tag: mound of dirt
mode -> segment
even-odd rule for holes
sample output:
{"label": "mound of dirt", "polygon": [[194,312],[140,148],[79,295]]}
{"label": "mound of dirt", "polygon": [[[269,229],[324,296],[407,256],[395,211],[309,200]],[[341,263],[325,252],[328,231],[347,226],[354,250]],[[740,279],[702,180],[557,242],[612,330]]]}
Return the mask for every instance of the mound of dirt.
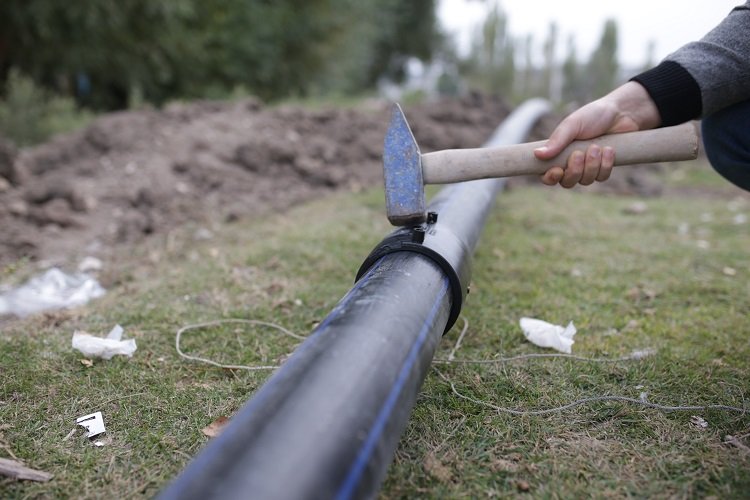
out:
{"label": "mound of dirt", "polygon": [[[127,111],[101,117],[83,131],[59,137],[40,146],[17,151],[5,141],[0,141],[0,267],[25,256],[61,264],[84,255],[105,256],[112,247],[135,244],[146,237],[162,234],[188,222],[209,225],[218,222],[261,216],[336,190],[357,190],[382,183],[381,157],[383,137],[388,120],[389,104],[377,100],[354,109],[309,109],[289,106],[265,107],[255,99],[232,102],[200,102],[170,106],[162,110]],[[405,110],[422,151],[479,146],[509,111],[500,99],[472,95],[465,98],[426,103]]]}

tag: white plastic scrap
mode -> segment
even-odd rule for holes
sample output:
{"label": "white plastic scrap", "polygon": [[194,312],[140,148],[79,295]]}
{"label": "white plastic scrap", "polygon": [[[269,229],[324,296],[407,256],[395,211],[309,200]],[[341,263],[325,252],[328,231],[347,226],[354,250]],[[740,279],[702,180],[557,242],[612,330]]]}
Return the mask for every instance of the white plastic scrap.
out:
{"label": "white plastic scrap", "polygon": [[80,425],[87,429],[86,437],[91,438],[106,432],[101,411],[80,417],[76,419],[76,424]]}
{"label": "white plastic scrap", "polygon": [[41,275],[34,277],[19,287],[6,292],[0,295],[0,315],[13,314],[20,317],[24,317],[41,311],[74,307],[82,305],[105,294],[105,289],[93,278],[83,273],[69,275],[57,268],[51,268]]}
{"label": "white plastic scrap", "polygon": [[86,332],[80,331],[75,331],[72,340],[72,347],[78,350],[88,357],[102,358],[107,360],[118,354],[131,357],[137,348],[135,339],[122,340],[123,329],[120,325],[116,325],[105,338],[100,337],[96,337]]}
{"label": "white plastic scrap", "polygon": [[520,319],[520,326],[527,340],[540,347],[551,348],[564,353],[570,354],[572,346],[574,342],[573,337],[577,331],[572,321],[565,328],[537,319],[525,317]]}
{"label": "white plastic scrap", "polygon": [[707,421],[701,417],[699,416],[693,415],[690,419],[691,424],[692,424],[700,429],[706,429],[709,425]]}

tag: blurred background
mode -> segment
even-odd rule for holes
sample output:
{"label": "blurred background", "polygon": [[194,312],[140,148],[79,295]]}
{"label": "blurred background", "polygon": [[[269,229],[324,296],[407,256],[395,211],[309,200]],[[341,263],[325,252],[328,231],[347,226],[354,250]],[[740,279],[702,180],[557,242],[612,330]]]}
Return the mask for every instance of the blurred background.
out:
{"label": "blurred background", "polygon": [[379,95],[392,99],[417,99],[441,94],[456,95],[474,90],[502,96],[510,105],[534,95],[547,97],[556,103],[570,106],[598,97],[629,76],[653,64],[680,45],[701,36],[724,17],[738,0],[690,1],[678,4],[635,0],[627,2],[549,1],[530,2],[482,0],[187,0],[90,0],[83,2],[61,2],[53,0],[5,0],[0,3],[0,133],[21,147],[40,142],[55,133],[80,127],[98,113],[196,99],[228,99],[252,95],[268,102],[290,99],[343,98]]}

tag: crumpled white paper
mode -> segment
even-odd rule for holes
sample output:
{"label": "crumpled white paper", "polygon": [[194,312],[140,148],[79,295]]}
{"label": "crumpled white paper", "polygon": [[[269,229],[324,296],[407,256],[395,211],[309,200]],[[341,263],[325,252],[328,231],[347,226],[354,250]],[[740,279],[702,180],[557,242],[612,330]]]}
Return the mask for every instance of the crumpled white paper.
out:
{"label": "crumpled white paper", "polygon": [[572,321],[565,328],[538,319],[523,317],[519,322],[525,336],[529,341],[540,347],[551,348],[564,353],[570,354],[572,346],[574,342],[573,337],[577,331]]}
{"label": "crumpled white paper", "polygon": [[137,348],[135,339],[121,340],[123,329],[120,325],[116,325],[105,338],[94,336],[86,332],[78,331],[74,332],[72,340],[72,347],[81,352],[87,357],[98,358],[109,360],[115,355],[123,355],[131,357]]}
{"label": "crumpled white paper", "polygon": [[105,294],[105,289],[93,278],[83,273],[67,274],[57,268],[51,268],[41,275],[34,277],[24,284],[15,289],[0,294],[0,315],[11,314],[22,317],[46,310],[59,309],[83,305],[93,298],[97,298]]}

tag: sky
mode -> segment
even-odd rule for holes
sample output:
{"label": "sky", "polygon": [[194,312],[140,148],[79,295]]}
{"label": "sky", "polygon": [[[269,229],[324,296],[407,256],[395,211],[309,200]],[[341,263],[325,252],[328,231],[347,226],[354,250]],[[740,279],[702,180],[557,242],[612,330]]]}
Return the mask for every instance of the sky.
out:
{"label": "sky", "polygon": [[[682,45],[700,38],[722,20],[734,6],[745,2],[740,0],[505,0],[498,3],[508,16],[509,30],[514,37],[522,38],[532,33],[538,52],[547,34],[550,22],[555,21],[558,26],[558,57],[561,61],[567,53],[567,41],[570,35],[575,36],[579,61],[587,59],[600,40],[604,24],[607,19],[616,19],[619,36],[619,59],[622,65],[630,67],[641,67],[646,62],[649,42],[654,41],[654,61],[657,62]],[[456,36],[460,51],[468,50],[471,30],[481,22],[494,0],[438,0],[438,15],[443,28]]]}

